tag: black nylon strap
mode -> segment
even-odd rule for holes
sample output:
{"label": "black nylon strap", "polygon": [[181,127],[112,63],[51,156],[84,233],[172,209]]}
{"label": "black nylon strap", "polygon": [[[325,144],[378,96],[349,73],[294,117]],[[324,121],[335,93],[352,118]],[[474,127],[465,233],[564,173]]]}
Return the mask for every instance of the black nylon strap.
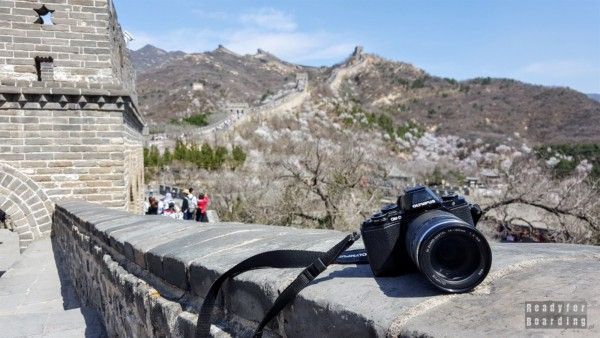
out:
{"label": "black nylon strap", "polygon": [[278,250],[261,253],[244,260],[220,276],[211,286],[204,300],[199,313],[195,335],[196,338],[210,337],[211,317],[218,293],[224,281],[243,272],[266,267],[281,268],[289,268],[306,267],[286,289],[280,294],[259,325],[255,333],[255,337],[261,337],[264,327],[304,288],[331,264],[335,261],[337,257],[360,237],[356,232],[347,236],[335,246],[326,252],[294,250]]}
{"label": "black nylon strap", "polygon": [[369,264],[367,253],[365,249],[355,249],[353,250],[348,250],[344,251],[341,255],[336,258],[335,264]]}
{"label": "black nylon strap", "polygon": [[359,238],[358,234],[354,233],[347,236],[347,237],[327,252],[322,256],[318,258],[300,273],[292,283],[287,288],[282,291],[257,328],[254,335],[255,338],[259,338],[262,336],[264,327],[289,303],[296,297],[299,292],[307,286],[321,273],[325,270],[327,266],[335,262],[336,258],[350,246]]}

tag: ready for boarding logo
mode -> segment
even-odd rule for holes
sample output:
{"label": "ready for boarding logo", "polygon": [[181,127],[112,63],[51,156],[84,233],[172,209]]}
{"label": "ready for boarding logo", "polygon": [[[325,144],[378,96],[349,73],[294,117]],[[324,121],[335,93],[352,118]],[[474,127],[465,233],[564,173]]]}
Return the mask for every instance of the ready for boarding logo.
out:
{"label": "ready for boarding logo", "polygon": [[525,325],[526,329],[550,329],[554,328],[561,329],[583,329],[587,328],[587,302],[583,301],[529,301],[525,303]]}

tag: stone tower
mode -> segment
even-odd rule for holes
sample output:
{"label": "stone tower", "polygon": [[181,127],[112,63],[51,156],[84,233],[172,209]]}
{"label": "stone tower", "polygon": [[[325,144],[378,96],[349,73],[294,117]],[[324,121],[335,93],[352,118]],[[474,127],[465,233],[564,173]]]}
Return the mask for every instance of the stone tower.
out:
{"label": "stone tower", "polygon": [[111,207],[133,211],[140,211],[143,198],[143,137],[144,123],[138,112],[133,72],[127,53],[125,41],[111,0],[21,0],[17,1],[1,0],[0,5],[0,208],[10,219],[15,231],[19,233],[22,250],[34,239],[50,232],[53,202],[64,197],[83,199]]}

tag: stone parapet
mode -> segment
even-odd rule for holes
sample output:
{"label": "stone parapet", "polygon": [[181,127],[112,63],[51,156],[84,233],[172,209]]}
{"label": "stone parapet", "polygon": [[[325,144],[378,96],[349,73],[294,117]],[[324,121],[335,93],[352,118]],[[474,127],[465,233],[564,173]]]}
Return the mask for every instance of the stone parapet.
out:
{"label": "stone parapet", "polygon": [[[195,222],[174,220],[159,216],[135,216],[123,211],[111,210],[82,201],[59,201],[53,217],[53,243],[65,257],[67,266],[81,299],[101,312],[110,336],[139,336],[186,337],[193,336],[198,306],[211,283],[222,273],[240,261],[257,253],[277,249],[327,250],[343,237],[343,233],[333,231],[231,223],[200,224]],[[567,331],[578,335],[597,337],[600,333],[600,287],[597,282],[600,277],[600,251],[599,247],[555,244],[492,244],[494,260],[490,274],[482,284],[471,293],[456,295],[441,294],[419,274],[410,274],[398,277],[374,278],[368,266],[332,265],[296,298],[271,324],[265,336],[308,337],[427,336],[505,336],[543,335],[556,331],[525,330],[524,307],[526,301],[559,300],[587,300],[588,328]],[[299,274],[299,269],[263,269],[242,274],[227,283],[219,298],[220,311],[213,331],[219,335],[243,336],[251,331],[277,296]]]}

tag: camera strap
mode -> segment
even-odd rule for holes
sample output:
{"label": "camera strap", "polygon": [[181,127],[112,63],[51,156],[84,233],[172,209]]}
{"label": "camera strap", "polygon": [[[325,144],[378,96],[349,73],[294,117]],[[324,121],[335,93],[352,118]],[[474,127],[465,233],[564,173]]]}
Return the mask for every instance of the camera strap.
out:
{"label": "camera strap", "polygon": [[223,283],[228,279],[247,271],[263,268],[295,268],[306,267],[295,279],[292,283],[281,292],[256,329],[254,333],[255,338],[261,337],[265,326],[289,303],[294,299],[299,292],[307,286],[321,273],[325,270],[328,265],[335,263],[337,258],[361,236],[355,232],[346,237],[332,248],[326,252],[295,250],[277,250],[265,252],[252,256],[239,263],[216,279],[207,293],[202,304],[198,318],[195,335],[196,338],[210,337],[211,318],[218,294]]}

